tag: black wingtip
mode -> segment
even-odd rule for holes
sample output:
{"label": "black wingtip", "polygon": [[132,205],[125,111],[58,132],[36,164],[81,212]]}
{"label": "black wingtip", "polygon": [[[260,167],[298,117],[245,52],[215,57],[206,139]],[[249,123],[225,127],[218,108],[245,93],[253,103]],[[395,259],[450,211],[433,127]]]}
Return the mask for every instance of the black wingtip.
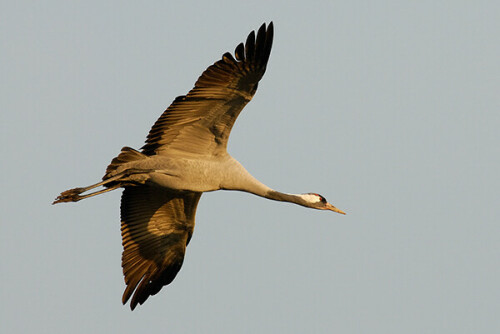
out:
{"label": "black wingtip", "polygon": [[[267,31],[272,33],[274,29],[274,26],[273,21],[269,21],[271,22],[267,25]],[[265,28],[265,23],[261,26]]]}
{"label": "black wingtip", "polygon": [[[269,29],[273,29],[273,21],[270,21],[269,24],[267,24],[265,23],[267,22],[262,23],[262,24],[259,29],[259,30],[262,29],[265,31],[265,30],[269,30]],[[267,27],[267,29],[266,29],[266,25],[268,26]]]}
{"label": "black wingtip", "polygon": [[[264,63],[267,63],[270,53],[272,45],[274,32],[274,26],[272,20],[269,24],[263,23],[258,30],[256,35],[255,31],[251,31],[246,39],[245,43],[241,43],[236,46],[234,53],[235,57],[237,61],[242,61],[246,60],[253,61],[257,59],[264,59]],[[222,56],[227,60],[231,60],[232,56],[231,58],[227,53]]]}
{"label": "black wingtip", "polygon": [[244,45],[245,44],[241,43],[235,48],[235,54],[236,60],[241,61],[245,60],[244,59]]}
{"label": "black wingtip", "polygon": [[254,60],[255,50],[255,31],[252,31],[248,36],[245,45],[245,53],[246,59],[250,61]]}

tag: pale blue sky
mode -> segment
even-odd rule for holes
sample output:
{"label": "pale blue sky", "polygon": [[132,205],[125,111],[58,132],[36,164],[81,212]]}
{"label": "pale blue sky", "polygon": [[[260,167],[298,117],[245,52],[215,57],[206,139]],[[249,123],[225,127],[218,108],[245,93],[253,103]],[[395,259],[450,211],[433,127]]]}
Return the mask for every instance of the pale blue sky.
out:
{"label": "pale blue sky", "polygon": [[[233,1],[127,3],[122,2],[14,1],[0,3],[0,130],[2,163],[0,324],[4,333],[136,333],[141,332],[197,333],[492,333],[500,331],[500,272],[499,155],[500,101],[500,5],[494,1],[332,1],[274,2],[257,0],[237,3]],[[275,41],[268,68],[254,100],[244,109],[231,135],[229,150],[257,179],[284,192],[317,192],[348,213],[343,216],[270,201],[244,193],[218,192],[204,195],[197,210],[197,224],[183,267],[175,281],[133,312],[120,304],[124,285],[120,266],[121,248],[119,214],[120,190],[74,204],[50,206],[59,191],[96,182],[123,145],[140,148],[151,125],[176,96],[187,93],[203,70],[246,38],[248,32],[273,19],[275,26]]]}

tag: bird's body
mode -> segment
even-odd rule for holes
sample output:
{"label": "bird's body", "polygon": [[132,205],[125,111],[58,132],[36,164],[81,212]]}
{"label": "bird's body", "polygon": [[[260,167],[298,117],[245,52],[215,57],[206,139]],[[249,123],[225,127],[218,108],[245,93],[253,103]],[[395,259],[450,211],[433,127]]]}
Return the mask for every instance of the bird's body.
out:
{"label": "bird's body", "polygon": [[109,178],[132,169],[134,173],[120,178],[120,182],[126,182],[134,184],[147,184],[180,191],[207,192],[224,189],[227,190],[238,190],[252,192],[248,187],[251,186],[255,189],[259,187],[263,190],[270,190],[266,186],[257,181],[239,162],[227,153],[222,154],[216,157],[211,156],[191,157],[172,157],[160,155],[147,156],[129,148],[125,148],[124,152],[128,153],[132,151],[134,155],[142,155],[142,158],[119,165],[117,169],[112,171],[105,177]]}
{"label": "bird's body", "polygon": [[[123,296],[123,304],[132,296],[131,305],[133,309],[174,279],[184,260],[185,249],[191,238],[194,226],[196,208],[202,193],[219,190],[237,190],[251,193],[268,199],[293,203],[307,207],[344,213],[326,201],[324,197],[315,193],[299,194],[288,194],[273,190],[256,179],[236,160],[226,152],[228,137],[236,119],[243,108],[252,98],[265,71],[273,40],[273,26],[271,22],[268,27],[264,23],[256,34],[251,32],[245,44],[239,44],[235,51],[236,60],[229,52],[204,72],[187,95],[178,97],[154,124],[141,151],[126,147],[112,161],[108,167],[102,181],[87,187],[70,189],[62,193],[53,203],[74,202],[119,188],[124,188],[121,205],[122,234],[123,244],[122,266],[127,286]],[[81,194],[101,186],[106,188],[85,195]]]}

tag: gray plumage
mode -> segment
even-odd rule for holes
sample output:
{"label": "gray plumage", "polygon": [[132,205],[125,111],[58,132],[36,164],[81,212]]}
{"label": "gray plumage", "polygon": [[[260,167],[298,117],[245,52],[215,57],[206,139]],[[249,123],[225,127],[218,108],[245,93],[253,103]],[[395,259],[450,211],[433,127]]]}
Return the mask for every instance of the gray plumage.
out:
{"label": "gray plumage", "polygon": [[[156,122],[149,133],[141,152],[125,146],[121,152],[109,165],[102,181],[88,187],[71,189],[61,193],[53,203],[74,202],[119,188],[124,188],[121,203],[121,226],[123,245],[122,265],[126,286],[122,301],[124,305],[132,296],[130,304],[132,310],[173,280],[182,266],[186,247],[190,240],[194,229],[196,207],[203,192],[219,190],[239,190],[277,201],[285,201],[312,208],[344,213],[329,203],[320,195],[312,193],[302,194],[288,194],[275,191],[257,180],[237,161],[226,152],[228,138],[235,121],[244,106],[251,100],[266,69],[273,41],[273,22],[267,26],[263,24],[256,35],[251,31],[245,44],[241,43],[236,47],[234,57],[229,53],[225,53],[220,60],[206,69],[196,82],[194,87],[187,95],[177,97]],[[101,186],[105,189],[83,195],[81,194]]]}

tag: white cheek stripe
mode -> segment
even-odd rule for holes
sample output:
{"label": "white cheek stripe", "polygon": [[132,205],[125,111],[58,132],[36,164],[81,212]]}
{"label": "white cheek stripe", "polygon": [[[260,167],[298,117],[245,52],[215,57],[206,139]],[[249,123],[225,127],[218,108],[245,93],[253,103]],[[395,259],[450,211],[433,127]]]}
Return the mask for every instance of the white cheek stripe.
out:
{"label": "white cheek stripe", "polygon": [[316,195],[308,194],[301,194],[297,196],[299,196],[303,198],[306,201],[310,203],[317,203],[321,201],[320,197]]}

